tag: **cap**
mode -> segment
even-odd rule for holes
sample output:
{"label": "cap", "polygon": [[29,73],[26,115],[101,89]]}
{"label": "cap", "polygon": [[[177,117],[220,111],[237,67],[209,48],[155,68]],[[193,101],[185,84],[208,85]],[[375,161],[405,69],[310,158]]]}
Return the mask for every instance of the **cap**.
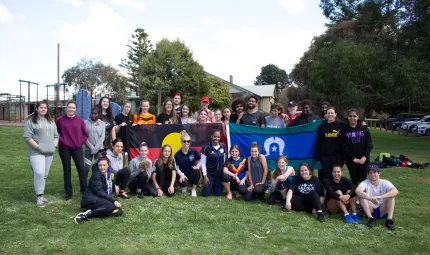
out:
{"label": "cap", "polygon": [[204,95],[201,99],[201,102],[206,102],[210,103],[209,97],[205,96]]}
{"label": "cap", "polygon": [[178,97],[182,98],[181,95],[182,94],[176,93],[176,95],[175,93],[173,97],[180,96]]}
{"label": "cap", "polygon": [[378,165],[374,164],[373,164],[369,165],[369,167],[368,172],[373,171],[375,171],[380,172],[381,170]]}
{"label": "cap", "polygon": [[288,107],[293,107],[297,106],[296,102],[292,101],[291,100],[288,104]]}

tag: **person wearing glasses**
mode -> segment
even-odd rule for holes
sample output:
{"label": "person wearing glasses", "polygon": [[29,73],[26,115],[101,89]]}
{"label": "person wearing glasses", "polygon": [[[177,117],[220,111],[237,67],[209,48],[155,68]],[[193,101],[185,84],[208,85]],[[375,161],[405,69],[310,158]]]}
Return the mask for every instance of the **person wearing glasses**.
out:
{"label": "person wearing glasses", "polygon": [[199,153],[193,148],[191,148],[191,139],[189,134],[184,130],[183,130],[180,137],[182,145],[182,148],[176,152],[174,158],[176,162],[179,171],[183,172],[183,176],[179,176],[178,178],[180,185],[182,188],[182,193],[187,193],[187,185],[192,185],[192,189],[191,194],[193,198],[197,196],[196,188],[198,183],[200,179],[200,168],[201,164],[200,160],[201,158]]}
{"label": "person wearing glasses", "polygon": [[252,95],[248,98],[247,103],[247,110],[243,116],[238,118],[240,119],[237,121],[241,124],[256,126],[264,128],[266,127],[266,120],[263,112],[259,110],[257,105],[258,103],[258,99],[256,96]]}

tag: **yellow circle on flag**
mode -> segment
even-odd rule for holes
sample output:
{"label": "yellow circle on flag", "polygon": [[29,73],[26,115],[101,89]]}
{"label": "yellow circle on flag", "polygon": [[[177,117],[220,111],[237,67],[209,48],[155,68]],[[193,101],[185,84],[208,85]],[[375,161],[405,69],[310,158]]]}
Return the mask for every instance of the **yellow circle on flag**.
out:
{"label": "yellow circle on flag", "polygon": [[166,145],[164,144],[169,144],[172,148],[172,156],[174,156],[176,152],[180,150],[182,147],[181,139],[180,137],[180,133],[175,132],[169,134],[164,138],[162,142],[162,146]]}

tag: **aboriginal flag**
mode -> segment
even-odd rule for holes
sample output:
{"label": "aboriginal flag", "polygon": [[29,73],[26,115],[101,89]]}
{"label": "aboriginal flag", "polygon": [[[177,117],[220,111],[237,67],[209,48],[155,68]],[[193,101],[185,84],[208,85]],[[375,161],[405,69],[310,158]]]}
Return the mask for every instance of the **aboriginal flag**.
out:
{"label": "aboriginal flag", "polygon": [[178,124],[162,125],[138,125],[133,127],[131,126],[127,127],[127,140],[129,148],[129,153],[131,159],[139,155],[139,146],[142,142],[146,142],[149,148],[148,158],[154,162],[159,156],[163,145],[168,144],[172,146],[172,156],[183,146],[180,137],[180,131],[186,130],[191,138],[191,147],[200,152],[203,145],[211,141],[211,136],[214,129],[222,130],[222,124],[208,123],[206,124],[192,124],[182,125]]}

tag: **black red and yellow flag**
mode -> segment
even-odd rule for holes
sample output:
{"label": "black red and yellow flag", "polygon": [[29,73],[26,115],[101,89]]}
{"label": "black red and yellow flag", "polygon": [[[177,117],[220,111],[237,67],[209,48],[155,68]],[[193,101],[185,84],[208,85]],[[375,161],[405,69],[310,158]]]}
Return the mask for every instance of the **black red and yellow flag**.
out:
{"label": "black red and yellow flag", "polygon": [[182,145],[180,137],[180,132],[185,129],[191,138],[191,147],[200,152],[203,145],[211,141],[211,136],[214,129],[222,130],[222,125],[215,123],[209,123],[207,124],[193,124],[181,125],[177,124],[165,125],[140,125],[127,128],[127,143],[131,160],[139,154],[139,146],[142,142],[146,142],[149,148],[148,158],[154,162],[156,158],[158,158],[160,154],[161,148],[163,145],[168,144],[172,146],[172,151],[173,155],[179,150],[181,149]]}

